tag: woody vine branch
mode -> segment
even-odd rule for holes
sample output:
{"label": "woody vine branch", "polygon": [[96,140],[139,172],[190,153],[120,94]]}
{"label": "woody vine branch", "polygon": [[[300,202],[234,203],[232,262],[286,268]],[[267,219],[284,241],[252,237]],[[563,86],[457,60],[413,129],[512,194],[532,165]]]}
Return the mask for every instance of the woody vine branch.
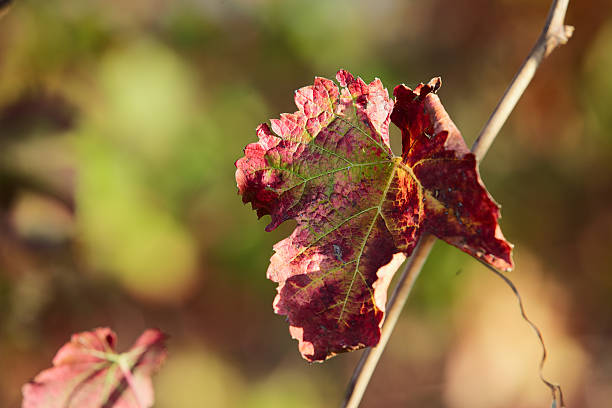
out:
{"label": "woody vine branch", "polygon": [[[542,61],[555,49],[559,46],[566,43],[572,35],[574,28],[564,23],[569,0],[553,0],[543,30],[531,51],[517,72],[481,131],[471,150],[479,161],[483,159],[507,119],[530,83]],[[380,342],[376,347],[365,350],[355,370],[347,388],[345,399],[342,404],[342,408],[357,408],[359,405],[378,362],[384,350],[401,312],[411,292],[413,286],[437,238],[427,235],[422,237],[411,257],[406,264],[387,306],[387,312],[385,321],[382,327]]]}

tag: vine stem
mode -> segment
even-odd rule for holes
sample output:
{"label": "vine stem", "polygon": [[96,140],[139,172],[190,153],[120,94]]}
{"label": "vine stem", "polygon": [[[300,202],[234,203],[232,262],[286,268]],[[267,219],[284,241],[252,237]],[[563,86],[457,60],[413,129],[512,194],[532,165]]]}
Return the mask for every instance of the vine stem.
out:
{"label": "vine stem", "polygon": [[[479,161],[483,159],[507,119],[534,76],[537,69],[542,61],[558,46],[566,43],[573,33],[574,28],[564,24],[565,17],[569,0],[553,0],[543,29],[534,46],[521,66],[495,108],[472,147],[472,151]],[[360,403],[378,362],[385,348],[397,322],[400,314],[411,292],[412,288],[426,261],[436,240],[433,235],[424,235],[420,240],[413,253],[406,263],[401,275],[387,306],[387,312],[381,331],[381,337],[379,343],[376,347],[365,350],[350,380],[342,406],[344,408],[357,408]]]}
{"label": "vine stem", "polygon": [[568,41],[575,28],[564,24],[565,15],[570,0],[553,0],[543,30],[531,51],[521,66],[480,133],[472,148],[473,152],[479,161],[483,159],[500,130],[534,76],[536,71],[540,64],[554,49]]}

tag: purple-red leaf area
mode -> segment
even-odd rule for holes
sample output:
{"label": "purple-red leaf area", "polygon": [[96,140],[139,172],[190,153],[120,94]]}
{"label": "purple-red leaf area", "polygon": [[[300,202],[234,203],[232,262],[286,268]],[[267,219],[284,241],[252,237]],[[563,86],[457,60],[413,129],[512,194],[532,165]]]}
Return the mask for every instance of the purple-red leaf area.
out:
{"label": "purple-red leaf area", "polygon": [[293,114],[282,114],[280,120],[271,120],[271,128],[264,124],[258,127],[259,142],[248,145],[245,150],[245,156],[237,161],[236,179],[244,202],[251,202],[258,215],[271,214],[271,222],[266,229],[271,230],[287,219],[295,219],[298,225],[291,236],[276,244],[267,277],[279,283],[274,306],[276,313],[287,315],[292,336],[299,340],[301,354],[310,361],[321,361],[339,352],[378,344],[385,302],[375,300],[386,294],[387,286],[374,287],[380,267],[390,262],[395,249],[392,238],[379,214],[388,179],[394,166],[392,153],[388,143],[388,128],[393,104],[379,79],[367,84],[345,71],[340,71],[337,76],[343,90],[328,79],[316,78],[314,85],[296,91],[295,100],[299,110]]}
{"label": "purple-red leaf area", "polygon": [[422,231],[431,233],[471,255],[481,259],[495,268],[508,271],[513,268],[513,262],[511,257],[512,245],[505,240],[498,223],[500,216],[499,208],[487,191],[480,177],[475,156],[471,153],[459,131],[452,121],[435,93],[440,86],[440,78],[434,78],[428,85],[421,84],[413,91],[403,85],[396,86],[394,93],[396,100],[395,107],[391,117],[393,123],[401,129],[403,149],[402,162],[411,169],[423,190],[424,213]]}
{"label": "purple-red leaf area", "polygon": [[[308,361],[321,361],[338,353],[378,344],[389,282],[403,255],[410,255],[422,233],[430,232],[502,269],[510,268],[510,245],[505,242],[497,225],[498,207],[489,197],[478,176],[475,160],[433,92],[438,84],[421,85],[414,92],[404,87],[396,87],[396,108],[378,78],[369,84],[343,70],[336,75],[341,88],[328,79],[316,78],[314,85],[296,90],[295,99],[298,111],[257,127],[258,142],[245,147],[245,156],[236,162],[236,181],[244,202],[251,202],[259,217],[269,214],[272,220],[265,230],[271,231],[287,219],[295,219],[298,225],[290,236],[276,244],[267,274],[269,279],[278,283],[274,311],[287,316],[292,336],[298,340],[300,352]],[[405,151],[402,157],[394,157],[389,146],[389,124],[392,119],[402,130]],[[467,211],[476,211],[473,218]]]}
{"label": "purple-red leaf area", "polygon": [[107,328],[97,328],[92,331],[75,334],[57,353],[53,360],[53,367],[42,371],[31,381],[23,386],[23,408],[147,408],[153,405],[154,397],[150,376],[159,368],[166,356],[165,335],[158,330],[150,329],[143,333],[128,352],[121,354],[115,353],[116,334]]}

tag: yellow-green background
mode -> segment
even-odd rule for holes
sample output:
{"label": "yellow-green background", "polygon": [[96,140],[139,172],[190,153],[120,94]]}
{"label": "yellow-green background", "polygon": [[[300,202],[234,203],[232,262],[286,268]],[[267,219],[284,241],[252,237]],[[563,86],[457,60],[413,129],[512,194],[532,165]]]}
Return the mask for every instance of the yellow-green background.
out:
{"label": "yellow-green background", "polygon": [[[338,356],[324,364],[311,365],[302,360],[282,318],[272,313],[275,286],[264,278],[273,243],[290,233],[290,224],[272,233],[263,232],[268,219],[260,219],[237,197],[233,164],[246,144],[256,140],[255,126],[283,112],[294,112],[293,90],[311,83],[315,75],[331,77],[343,67],[368,81],[378,76],[389,89],[402,82],[410,86],[442,76],[441,99],[470,145],[538,34],[550,3],[546,0],[285,0],[97,0],[17,1],[0,22],[0,407],[19,407],[21,385],[50,364],[54,353],[72,333],[106,325],[116,330],[124,350],[146,327],[158,327],[171,335],[168,360],[155,379],[157,408],[218,407],[337,407],[360,352]],[[494,198],[503,205],[501,227],[515,247],[516,270],[510,274],[520,288],[530,315],[543,330],[551,354],[545,374],[562,384],[570,407],[606,407],[612,402],[612,13],[609,0],[571,1],[567,22],[576,26],[575,37],[546,60],[481,167],[482,176]],[[528,326],[520,318],[515,299],[500,280],[461,252],[439,243],[429,260],[367,391],[363,407],[537,408],[550,405],[550,395],[536,377],[540,348]]]}

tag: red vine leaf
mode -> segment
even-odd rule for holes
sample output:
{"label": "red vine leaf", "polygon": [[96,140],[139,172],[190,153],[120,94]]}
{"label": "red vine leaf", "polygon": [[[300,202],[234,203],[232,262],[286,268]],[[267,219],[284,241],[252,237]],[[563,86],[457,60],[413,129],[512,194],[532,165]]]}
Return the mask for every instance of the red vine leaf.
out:
{"label": "red vine leaf", "polygon": [[75,334],[57,353],[53,360],[53,367],[43,371],[23,387],[23,398],[22,408],[147,408],[152,406],[154,400],[151,376],[161,365],[166,356],[165,335],[158,330],[149,329],[142,334],[129,351],[119,354],[115,352],[116,334],[107,328],[97,328],[92,331]]}
{"label": "red vine leaf", "polygon": [[[376,345],[379,340],[389,281],[397,268],[396,263],[411,253],[422,233],[429,232],[499,268],[511,269],[510,246],[502,237],[496,222],[500,212],[480,182],[475,160],[433,92],[440,81],[420,86],[413,92],[404,87],[396,88],[397,106],[392,102],[379,79],[367,84],[345,71],[339,71],[337,77],[342,89],[326,78],[316,78],[313,86],[304,87],[296,92],[295,99],[298,111],[258,127],[259,141],[245,147],[245,156],[236,162],[236,180],[244,202],[251,202],[259,217],[269,214],[272,220],[265,230],[271,231],[287,219],[297,220],[297,227],[289,237],[276,244],[267,275],[279,284],[274,305],[276,313],[288,316],[292,336],[299,340],[300,353],[310,361],[321,361],[340,352]],[[402,130],[405,148],[402,157],[394,157],[389,145],[388,129],[391,118]]]}

